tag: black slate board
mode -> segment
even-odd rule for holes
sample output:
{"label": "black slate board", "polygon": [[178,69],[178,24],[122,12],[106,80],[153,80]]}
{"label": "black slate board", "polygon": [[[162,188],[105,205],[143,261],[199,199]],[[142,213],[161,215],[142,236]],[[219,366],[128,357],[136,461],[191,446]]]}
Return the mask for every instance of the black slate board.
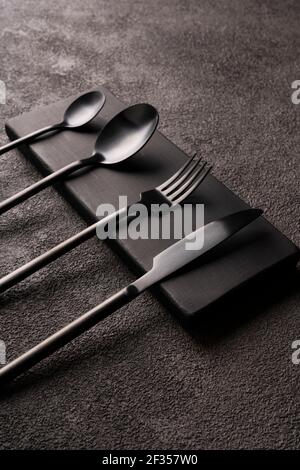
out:
{"label": "black slate board", "polygon": [[[209,307],[216,305],[239,287],[251,285],[249,281],[267,276],[275,268],[282,269],[296,263],[299,256],[298,248],[268,222],[264,218],[260,218],[226,243],[212,255],[194,263],[191,268],[162,283],[155,291],[182,319],[195,319]],[[157,131],[147,146],[127,164],[120,167],[101,167],[81,174],[57,186],[62,193],[85,218],[89,222],[97,220],[96,213],[97,206],[101,203],[111,203],[118,207],[118,194],[128,195],[128,202],[134,202],[142,190],[149,189],[165,180],[186,161],[187,156],[164,136]],[[106,95],[106,104],[97,118],[82,132],[67,131],[42,139],[31,146],[24,146],[21,150],[45,175],[73,161],[91,155],[96,136],[106,122],[114,115],[131,103],[125,105],[113,96],[106,87],[100,87]],[[188,201],[205,203],[205,223],[238,210],[250,207],[214,177],[210,175]],[[8,137],[14,139],[41,127],[60,121],[64,110],[74,97],[28,113],[9,120],[6,126]],[[153,256],[173,241],[149,240],[116,240],[112,244],[138,272],[143,272],[150,267]]]}

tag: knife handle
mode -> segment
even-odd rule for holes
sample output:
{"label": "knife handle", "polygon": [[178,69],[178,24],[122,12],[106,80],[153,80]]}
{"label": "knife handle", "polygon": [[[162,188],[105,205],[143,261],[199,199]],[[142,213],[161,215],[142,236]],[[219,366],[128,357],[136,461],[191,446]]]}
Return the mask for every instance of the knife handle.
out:
{"label": "knife handle", "polygon": [[0,369],[0,386],[1,386],[25,372],[39,362],[64,346],[108,316],[138,296],[139,292],[133,285],[129,285],[96,307],[81,316],[19,357]]}

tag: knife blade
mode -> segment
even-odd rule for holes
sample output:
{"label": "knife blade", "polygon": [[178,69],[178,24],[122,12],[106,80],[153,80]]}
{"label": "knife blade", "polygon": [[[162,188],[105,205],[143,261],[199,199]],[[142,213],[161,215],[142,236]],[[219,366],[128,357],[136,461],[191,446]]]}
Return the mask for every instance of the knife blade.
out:
{"label": "knife blade", "polygon": [[[220,244],[253,221],[264,212],[259,209],[250,209],[231,214],[220,219],[211,222],[203,226],[172,245],[153,258],[153,268],[132,284],[141,292],[155,283],[158,282],[206,253]],[[192,244],[192,248],[187,249],[188,244]]]}

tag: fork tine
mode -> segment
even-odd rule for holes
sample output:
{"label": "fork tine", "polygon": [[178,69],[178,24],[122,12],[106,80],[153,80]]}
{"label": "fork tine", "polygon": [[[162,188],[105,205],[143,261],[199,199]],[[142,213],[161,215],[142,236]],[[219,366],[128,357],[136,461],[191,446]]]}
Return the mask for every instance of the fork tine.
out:
{"label": "fork tine", "polygon": [[[194,163],[197,156],[197,153],[195,153],[192,158],[187,161],[178,171],[167,180],[161,184],[161,185],[156,188],[157,189],[162,191],[167,189],[167,187],[183,174],[188,168],[189,167]],[[202,160],[200,159],[196,160],[198,161]]]}
{"label": "fork tine", "polygon": [[207,164],[207,162],[205,162],[200,165],[197,165],[194,169],[194,171],[187,175],[186,176],[184,180],[179,183],[181,184],[176,185],[176,188],[174,184],[174,190],[170,193],[168,193],[168,197],[174,198],[174,199],[182,193],[183,193],[185,189],[189,187],[189,186],[205,168]]}
{"label": "fork tine", "polygon": [[190,180],[191,177],[195,176],[195,174],[200,170],[198,169],[203,169],[206,164],[206,162],[197,161],[190,167],[189,167],[188,171],[185,171],[183,175],[178,179],[165,191],[163,191],[165,196],[169,197],[170,196],[176,191],[180,189],[186,187],[182,185],[184,185],[186,181]]}
{"label": "fork tine", "polygon": [[[205,168],[206,169],[200,171],[196,177],[194,176],[189,182],[189,183],[188,187],[184,190],[183,194],[182,191],[178,190],[177,193],[179,193],[179,197],[176,198],[176,194],[172,194],[172,199],[174,204],[178,204],[188,197],[203,181],[212,169],[212,164]],[[174,198],[175,195],[175,200]]]}
{"label": "fork tine", "polygon": [[179,188],[194,171],[198,168],[201,162],[202,161],[197,158],[195,158],[192,164],[188,166],[182,174],[170,185],[162,190],[166,196],[167,196]]}

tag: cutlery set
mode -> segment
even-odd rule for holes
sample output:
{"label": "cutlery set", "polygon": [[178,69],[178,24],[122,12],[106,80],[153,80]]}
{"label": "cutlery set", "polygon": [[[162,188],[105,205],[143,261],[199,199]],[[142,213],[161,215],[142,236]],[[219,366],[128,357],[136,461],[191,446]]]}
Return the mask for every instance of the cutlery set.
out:
{"label": "cutlery set", "polygon": [[[152,268],[130,285],[62,329],[26,353],[0,369],[0,384],[13,379],[78,336],[121,307],[131,301],[149,287],[165,279],[214,248],[245,227],[261,215],[263,211],[256,209],[248,209],[239,211],[213,221],[201,227],[153,257]],[[149,141],[157,128],[159,117],[155,108],[148,104],[135,104],[116,114],[102,129],[97,138],[92,155],[69,164],[15,195],[0,204],[0,215],[54,183],[64,179],[81,168],[89,166],[113,165],[123,162],[139,152]],[[154,204],[164,204],[165,211],[182,203],[196,190],[210,172],[212,166],[195,155],[164,182],[157,186],[141,193],[138,202],[149,208]],[[97,229],[104,226],[113,219],[119,221],[124,219],[128,223],[130,219],[128,213],[130,205],[100,220],[9,274],[0,279],[0,292],[3,292],[73,249],[96,234]],[[26,142],[32,143],[44,134],[58,132],[65,130],[79,130],[95,118],[103,107],[106,99],[105,94],[99,91],[94,91],[77,98],[66,110],[61,123],[45,127],[24,137],[19,138],[0,148],[0,155]],[[185,247],[190,240],[196,240],[196,245],[192,250]]]}

